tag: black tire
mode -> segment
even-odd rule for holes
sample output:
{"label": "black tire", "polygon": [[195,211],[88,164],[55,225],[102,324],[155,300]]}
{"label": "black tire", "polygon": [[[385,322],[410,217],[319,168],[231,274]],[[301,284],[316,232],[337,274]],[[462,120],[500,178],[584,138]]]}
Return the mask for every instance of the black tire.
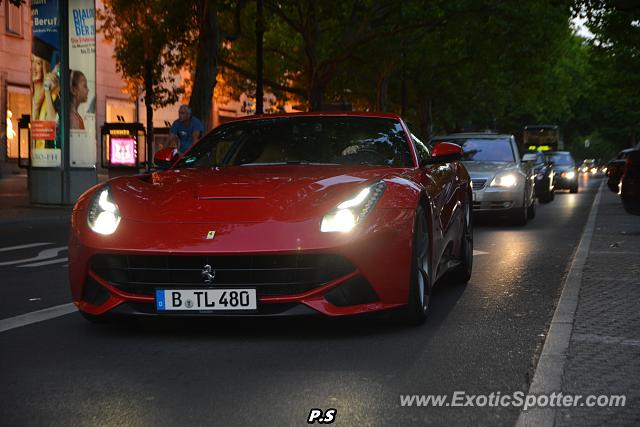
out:
{"label": "black tire", "polygon": [[443,281],[450,284],[466,284],[471,278],[473,266],[473,215],[471,205],[469,200],[467,200],[464,217],[463,230],[460,246],[459,263],[455,268],[446,273],[445,277],[443,277]]}
{"label": "black tire", "polygon": [[578,193],[578,185],[576,184],[575,186],[571,187],[570,192],[571,193],[576,194],[574,193]]}
{"label": "black tire", "polygon": [[555,188],[551,189],[549,195],[550,193],[550,201],[553,201],[555,198]]}
{"label": "black tire", "polygon": [[512,208],[510,214],[510,223],[516,226],[523,226],[527,224],[528,218],[527,205],[526,207],[525,202],[523,199],[523,206],[518,208]]}
{"label": "black tire", "polygon": [[430,239],[426,216],[423,207],[419,206],[416,210],[414,228],[414,236],[412,246],[412,258],[408,302],[402,314],[402,319],[406,324],[416,326],[424,323],[428,316],[431,310],[430,300],[432,288],[432,272],[430,258]]}
{"label": "black tire", "polygon": [[527,217],[528,219],[532,219],[535,218],[536,212],[536,208],[535,197],[534,199],[530,205],[527,210]]}
{"label": "black tire", "polygon": [[94,324],[103,324],[108,323],[108,319],[104,316],[98,316],[86,313],[87,312],[80,311],[80,313],[84,319]]}

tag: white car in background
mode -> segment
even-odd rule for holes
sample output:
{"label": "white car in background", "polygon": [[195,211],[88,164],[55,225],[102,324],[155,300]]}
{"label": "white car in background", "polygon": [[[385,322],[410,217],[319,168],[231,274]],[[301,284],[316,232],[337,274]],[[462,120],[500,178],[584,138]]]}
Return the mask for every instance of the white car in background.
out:
{"label": "white car in background", "polygon": [[474,212],[489,214],[507,218],[511,223],[518,225],[525,225],[527,221],[535,216],[535,205],[534,178],[532,166],[526,162],[522,162],[516,142],[513,135],[490,133],[460,133],[443,136],[439,136],[432,139],[432,143],[447,141],[460,145],[464,149],[463,163],[467,169],[472,180],[473,190],[473,204]]}

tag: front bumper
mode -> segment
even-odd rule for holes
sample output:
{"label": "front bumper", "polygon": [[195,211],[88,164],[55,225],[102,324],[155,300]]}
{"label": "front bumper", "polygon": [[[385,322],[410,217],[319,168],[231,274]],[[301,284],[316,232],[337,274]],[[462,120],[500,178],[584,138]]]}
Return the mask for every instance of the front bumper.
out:
{"label": "front bumper", "polygon": [[554,180],[554,187],[557,189],[570,189],[576,187],[578,184],[578,178],[577,173],[574,178],[570,179],[557,175],[556,176]]}
{"label": "front bumper", "polygon": [[473,185],[473,208],[475,212],[485,213],[486,212],[506,212],[514,208],[519,208],[523,206],[524,196],[524,185],[521,183],[512,188],[492,187],[488,186],[488,180],[474,180],[472,177]]}
{"label": "front bumper", "polygon": [[[184,278],[189,269],[173,269],[170,263],[159,269],[152,264],[160,259],[190,261],[213,257],[217,259],[240,260],[249,257],[260,260],[325,256],[345,260],[333,274],[316,276],[302,280],[298,277],[280,277],[280,287],[265,287],[266,280],[257,280],[245,275],[244,280],[237,274],[223,283],[205,286],[225,288],[257,288],[258,310],[246,316],[265,316],[319,313],[329,316],[351,315],[395,308],[407,304],[413,221],[413,210],[381,209],[348,234],[320,233],[317,221],[294,223],[269,222],[265,223],[228,224],[174,223],[152,224],[123,220],[114,236],[99,236],[86,227],[86,212],[74,210],[69,247],[69,271],[73,301],[80,310],[92,315],[125,314],[179,316],[184,314],[156,314],[154,288],[170,289],[174,287],[194,288],[205,287],[200,276],[201,265],[191,265],[194,275]],[[95,261],[105,257],[125,259],[143,264],[100,264]],[[205,240],[208,230],[216,229],[216,237],[212,240]],[[188,311],[186,315],[212,315]],[[213,315],[229,315],[222,312]]]}

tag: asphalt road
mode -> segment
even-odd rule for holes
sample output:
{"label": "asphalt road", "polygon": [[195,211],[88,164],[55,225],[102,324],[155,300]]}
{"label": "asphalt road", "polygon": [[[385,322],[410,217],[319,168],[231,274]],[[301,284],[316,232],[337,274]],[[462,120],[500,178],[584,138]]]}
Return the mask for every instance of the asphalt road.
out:
{"label": "asphalt road", "polygon": [[[592,178],[579,194],[559,193],[551,204],[538,206],[537,217],[524,227],[513,227],[485,221],[475,225],[475,250],[474,274],[467,286],[438,286],[433,300],[434,311],[424,327],[406,328],[381,317],[351,319],[183,320],[149,320],[93,326],[74,313],[0,333],[0,376],[2,383],[0,418],[5,426],[26,425],[304,425],[311,408],[336,408],[335,425],[514,425],[519,413],[516,408],[400,407],[400,394],[448,394],[463,390],[472,395],[526,391],[571,258],[581,236],[599,181]],[[70,302],[66,275],[65,248],[68,225],[63,221],[0,224],[0,319]],[[14,249],[7,248],[38,243],[43,245]]]}

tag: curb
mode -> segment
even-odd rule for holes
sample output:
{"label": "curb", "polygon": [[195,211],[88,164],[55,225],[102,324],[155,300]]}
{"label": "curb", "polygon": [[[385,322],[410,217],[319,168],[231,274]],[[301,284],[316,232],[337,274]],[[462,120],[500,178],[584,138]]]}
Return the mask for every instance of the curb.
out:
{"label": "curb", "polygon": [[[589,252],[596,221],[597,213],[605,182],[603,181],[600,186],[593,202],[586,225],[572,261],[570,269],[563,285],[562,292],[551,323],[528,393],[532,395],[562,393],[562,379],[577,307],[583,271]],[[521,411],[515,427],[542,426],[554,426],[557,407],[535,407],[526,411]]]}

